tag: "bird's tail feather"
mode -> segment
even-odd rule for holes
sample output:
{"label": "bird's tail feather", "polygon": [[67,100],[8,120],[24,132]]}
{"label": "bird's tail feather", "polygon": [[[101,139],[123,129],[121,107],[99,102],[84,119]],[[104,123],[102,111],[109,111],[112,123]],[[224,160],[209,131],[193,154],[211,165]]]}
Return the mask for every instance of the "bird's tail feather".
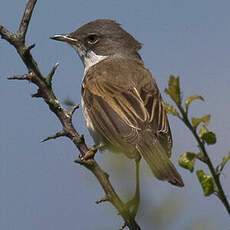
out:
{"label": "bird's tail feather", "polygon": [[183,181],[180,175],[170,160],[165,150],[160,143],[150,132],[146,131],[144,131],[140,137],[140,138],[137,145],[137,149],[140,154],[145,160],[151,169],[153,173],[157,178],[161,180],[165,180],[174,185],[181,187],[185,186],[184,185]]}

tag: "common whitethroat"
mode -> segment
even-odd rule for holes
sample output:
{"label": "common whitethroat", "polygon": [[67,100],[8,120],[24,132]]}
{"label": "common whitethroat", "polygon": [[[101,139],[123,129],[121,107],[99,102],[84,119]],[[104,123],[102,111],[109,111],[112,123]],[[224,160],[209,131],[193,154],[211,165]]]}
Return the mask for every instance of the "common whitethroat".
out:
{"label": "common whitethroat", "polygon": [[[141,48],[141,44],[131,35],[122,28],[119,24],[112,20],[104,19],[99,19],[88,23],[71,33],[53,36],[52,39],[65,42],[72,46],[76,50],[84,65],[84,74],[81,89],[83,111],[87,127],[96,144],[103,146],[102,149],[107,149],[113,152],[121,152],[131,159],[135,159],[137,163],[143,156],[153,173],[158,179],[167,181],[174,185],[181,187],[184,186],[182,178],[170,160],[172,145],[172,137],[166,112],[158,87],[150,71],[145,67],[140,55],[138,52]],[[137,171],[139,168],[139,162],[137,164]]]}

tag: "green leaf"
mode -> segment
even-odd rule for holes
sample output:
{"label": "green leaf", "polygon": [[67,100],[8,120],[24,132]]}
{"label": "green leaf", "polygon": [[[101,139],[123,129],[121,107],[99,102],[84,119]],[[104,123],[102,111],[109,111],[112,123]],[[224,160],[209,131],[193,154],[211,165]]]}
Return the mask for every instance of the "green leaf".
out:
{"label": "green leaf", "polygon": [[181,154],[178,161],[179,165],[184,168],[189,170],[191,172],[195,171],[194,170],[194,166],[196,158],[196,154],[191,152],[186,152],[182,154]]}
{"label": "green leaf", "polygon": [[191,122],[193,126],[193,127],[197,127],[198,126],[202,123],[208,125],[210,121],[211,116],[209,115],[211,114],[208,114],[201,117],[192,117]]}
{"label": "green leaf", "polygon": [[175,116],[179,117],[179,113],[176,108],[169,104],[165,102],[164,101],[163,105],[167,113],[172,115]]}
{"label": "green leaf", "polygon": [[208,145],[211,145],[215,144],[217,140],[216,137],[215,133],[211,131],[207,131],[209,132],[206,132],[202,134],[201,139],[205,141]]}
{"label": "green leaf", "polygon": [[207,175],[203,170],[197,170],[196,173],[199,181],[203,190],[204,196],[209,196],[215,192],[215,184],[213,179],[212,176]]}
{"label": "green leaf", "polygon": [[211,145],[215,144],[217,140],[216,136],[214,132],[210,131],[209,130],[204,124],[199,130],[199,137],[209,145]]}
{"label": "green leaf", "polygon": [[188,109],[191,104],[192,103],[196,100],[200,100],[204,101],[204,98],[201,96],[197,95],[194,95],[187,97],[185,101],[185,106],[187,111]]}
{"label": "green leaf", "polygon": [[168,94],[174,102],[178,105],[182,104],[181,103],[181,98],[180,85],[179,76],[176,77],[176,76],[171,75],[169,78],[168,84],[168,88],[166,89],[165,90],[166,94]]}
{"label": "green leaf", "polygon": [[218,173],[222,172],[225,166],[230,160],[230,152],[228,155],[223,157],[222,161],[217,167],[217,171]]}
{"label": "green leaf", "polygon": [[222,162],[222,164],[226,165],[228,162],[229,160],[230,162],[230,152],[228,155],[223,157]]}
{"label": "green leaf", "polygon": [[208,128],[204,125],[203,124],[200,128],[198,133],[200,138],[201,138],[204,133],[209,132]]}

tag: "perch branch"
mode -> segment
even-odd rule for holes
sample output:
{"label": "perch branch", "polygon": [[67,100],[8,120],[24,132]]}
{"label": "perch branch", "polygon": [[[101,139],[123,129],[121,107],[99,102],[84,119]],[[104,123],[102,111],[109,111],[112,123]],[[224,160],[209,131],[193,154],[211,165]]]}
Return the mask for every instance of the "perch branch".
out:
{"label": "perch branch", "polygon": [[[52,112],[57,116],[63,127],[63,131],[57,135],[47,138],[48,139],[53,139],[59,136],[65,136],[69,138],[74,144],[79,151],[81,156],[84,156],[90,149],[86,144],[82,135],[77,132],[72,123],[72,116],[77,106],[73,107],[72,111],[65,110],[61,104],[58,100],[52,89],[52,78],[58,65],[55,65],[46,78],[44,77],[31,53],[31,49],[36,45],[34,44],[27,46],[25,42],[26,35],[32,14],[37,0],[28,0],[20,24],[18,31],[16,33],[12,33],[3,26],[0,26],[0,33],[1,37],[15,47],[19,55],[26,66],[28,70],[28,74],[21,76],[14,76],[8,79],[15,80],[28,80],[33,83],[38,87],[37,93],[33,94],[32,97],[39,97],[43,99],[49,107]],[[94,174],[104,191],[106,199],[117,209],[119,213],[122,217],[127,227],[132,230],[139,230],[141,229],[135,220],[130,213],[129,209],[127,208],[125,204],[119,197],[115,191],[109,179],[109,175],[102,170],[102,169],[94,159],[84,160],[85,161],[75,160],[89,170]]]}

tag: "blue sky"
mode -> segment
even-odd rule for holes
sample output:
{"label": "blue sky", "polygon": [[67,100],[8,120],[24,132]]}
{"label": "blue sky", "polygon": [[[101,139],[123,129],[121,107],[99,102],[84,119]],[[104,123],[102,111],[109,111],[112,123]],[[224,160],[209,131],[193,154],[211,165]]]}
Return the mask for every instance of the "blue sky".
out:
{"label": "blue sky", "polygon": [[[218,1],[213,0],[193,1],[171,0],[121,1],[102,0],[98,1],[88,0],[46,1],[38,0],[29,30],[27,42],[37,44],[33,52],[43,73],[47,73],[56,62],[60,63],[54,82],[55,91],[61,101],[69,97],[78,103],[80,99],[80,86],[83,67],[79,59],[70,47],[50,40],[49,36],[58,33],[69,32],[86,22],[99,18],[110,18],[118,21],[143,44],[141,54],[147,67],[152,71],[165,98],[164,92],[169,74],[177,74],[181,76],[183,95],[200,94],[206,98],[205,102],[193,104],[192,115],[212,114],[211,128],[218,134],[218,144],[209,148],[211,157],[216,164],[230,149],[229,138],[230,129],[229,106],[230,66],[230,39],[229,14],[230,2],[226,0]],[[57,120],[49,111],[46,105],[40,99],[31,99],[29,95],[35,92],[35,87],[29,83],[7,81],[5,77],[17,74],[23,74],[26,70],[14,49],[0,39],[0,101],[2,110],[0,124],[0,229],[9,230],[19,229],[48,230],[74,229],[87,230],[118,229],[121,221],[115,210],[108,204],[98,206],[93,202],[100,198],[103,194],[94,177],[81,167],[72,162],[78,154],[71,143],[64,139],[41,144],[41,139],[59,130],[60,126]],[[230,223],[229,218],[220,202],[214,197],[204,198],[195,175],[177,167],[183,177],[186,184],[185,189],[178,189],[154,179],[144,163],[142,163],[142,205],[137,218],[144,229],[182,230],[199,229],[206,230],[227,229]],[[133,189],[134,179],[133,164],[122,157],[109,154],[98,154],[97,159],[110,174],[117,190],[126,198]],[[188,150],[197,151],[195,143],[190,134],[178,120],[169,117],[174,139],[174,148],[173,161],[176,162],[180,153]],[[0,23],[16,31],[26,0],[2,0],[0,11]],[[81,113],[79,110],[75,115],[74,120],[77,129],[86,135],[87,143],[93,143],[85,128]],[[228,197],[230,192],[230,167],[227,166],[222,180]],[[196,168],[207,169],[199,162]],[[121,163],[117,158],[126,162]]]}

